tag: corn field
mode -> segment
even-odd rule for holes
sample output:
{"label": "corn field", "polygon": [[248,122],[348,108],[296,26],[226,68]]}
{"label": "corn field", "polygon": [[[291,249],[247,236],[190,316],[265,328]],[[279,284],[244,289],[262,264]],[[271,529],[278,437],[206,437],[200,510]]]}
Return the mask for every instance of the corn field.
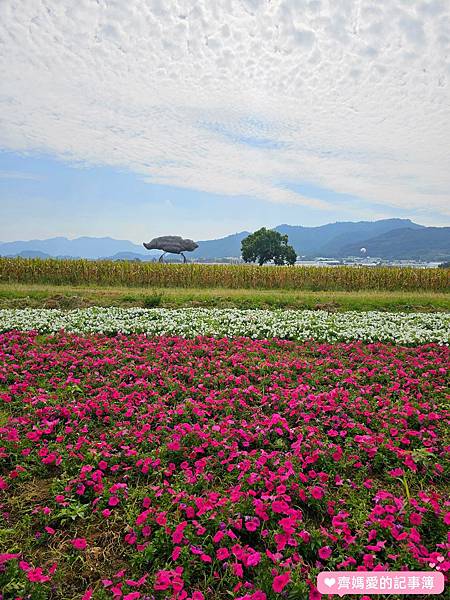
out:
{"label": "corn field", "polygon": [[185,288],[228,288],[232,289],[247,288],[325,291],[329,290],[344,291],[368,290],[387,291],[395,290],[449,292],[449,269],[439,269],[399,267],[335,267],[289,266],[283,267],[244,265],[170,264],[108,261],[78,259],[74,260],[9,258],[0,258],[0,283],[20,283],[57,285],[146,287],[153,288],[178,287]]}

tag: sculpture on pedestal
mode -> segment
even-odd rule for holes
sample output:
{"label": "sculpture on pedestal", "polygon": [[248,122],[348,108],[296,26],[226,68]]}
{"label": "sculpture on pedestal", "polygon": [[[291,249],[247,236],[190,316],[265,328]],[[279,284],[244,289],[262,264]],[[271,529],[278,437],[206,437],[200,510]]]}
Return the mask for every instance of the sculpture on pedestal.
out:
{"label": "sculpture on pedestal", "polygon": [[179,236],[162,236],[153,239],[148,243],[143,243],[144,247],[149,250],[155,249],[163,251],[163,254],[159,257],[159,262],[164,262],[163,258],[166,253],[178,254],[182,256],[185,264],[187,261],[184,252],[195,250],[199,245],[190,239],[184,239]]}

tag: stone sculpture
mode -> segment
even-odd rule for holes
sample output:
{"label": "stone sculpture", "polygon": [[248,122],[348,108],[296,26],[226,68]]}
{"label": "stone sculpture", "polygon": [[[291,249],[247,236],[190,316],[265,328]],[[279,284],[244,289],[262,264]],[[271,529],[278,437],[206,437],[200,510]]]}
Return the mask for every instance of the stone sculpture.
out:
{"label": "stone sculpture", "polygon": [[143,243],[144,247],[149,250],[155,249],[164,251],[163,252],[159,259],[159,262],[163,262],[163,258],[166,253],[179,254],[183,257],[185,264],[187,261],[183,252],[192,251],[199,247],[192,239],[184,239],[179,236],[162,236],[153,239],[148,243]]}

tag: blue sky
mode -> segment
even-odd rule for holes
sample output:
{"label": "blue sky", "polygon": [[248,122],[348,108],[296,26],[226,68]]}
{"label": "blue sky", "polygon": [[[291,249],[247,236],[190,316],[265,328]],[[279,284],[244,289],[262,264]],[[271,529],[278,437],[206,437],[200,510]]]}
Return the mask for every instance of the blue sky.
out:
{"label": "blue sky", "polygon": [[[0,241],[53,237],[61,235],[71,238],[85,235],[102,237],[106,236],[138,242],[168,233],[179,233],[199,239],[208,239],[244,230],[253,230],[261,226],[273,226],[283,223],[309,225],[316,225],[337,220],[354,220],[361,208],[361,200],[305,183],[292,185],[293,189],[307,196],[346,205],[348,210],[325,211],[297,205],[280,205],[254,198],[234,196],[229,197],[180,188],[152,184],[133,172],[109,167],[95,167],[63,162],[52,158],[32,154],[28,156],[2,151],[0,155],[0,188],[1,208]],[[366,204],[361,219],[373,216],[414,216],[411,212],[398,210],[383,214],[384,207]]]}
{"label": "blue sky", "polygon": [[0,67],[2,74],[0,101],[0,241],[65,236],[108,236],[140,242],[148,237],[170,234],[206,239],[280,223],[318,225],[339,220],[372,220],[391,217],[407,217],[427,225],[450,225],[450,171],[448,167],[448,140],[450,136],[450,41],[447,34],[450,6],[445,0],[414,0],[395,3],[375,3],[371,0],[348,3],[325,0],[237,0],[233,2],[201,0],[129,0],[123,3],[58,0],[42,0],[38,3],[7,0],[0,4]]}

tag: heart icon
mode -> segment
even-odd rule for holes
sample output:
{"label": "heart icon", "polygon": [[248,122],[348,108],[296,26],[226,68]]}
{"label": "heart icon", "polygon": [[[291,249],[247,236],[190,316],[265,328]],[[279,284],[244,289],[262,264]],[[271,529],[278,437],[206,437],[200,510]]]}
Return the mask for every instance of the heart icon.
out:
{"label": "heart icon", "polygon": [[325,585],[326,585],[331,588],[336,582],[336,579],[334,578],[325,578],[324,581]]}
{"label": "heart icon", "polygon": [[432,569],[433,568],[436,566],[436,563],[429,563],[429,565]]}
{"label": "heart icon", "polygon": [[444,557],[443,556],[439,556],[437,559],[438,562],[442,562],[444,561]]}

